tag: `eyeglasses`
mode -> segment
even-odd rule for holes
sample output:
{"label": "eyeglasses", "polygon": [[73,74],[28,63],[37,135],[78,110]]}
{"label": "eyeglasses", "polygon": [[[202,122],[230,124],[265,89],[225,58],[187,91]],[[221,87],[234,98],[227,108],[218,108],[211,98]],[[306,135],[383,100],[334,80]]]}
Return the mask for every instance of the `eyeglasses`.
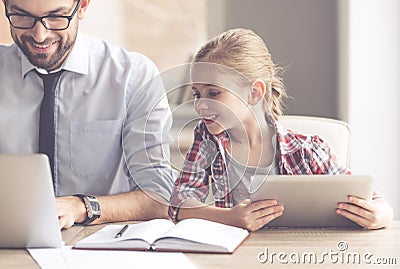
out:
{"label": "eyeglasses", "polygon": [[52,15],[43,16],[39,17],[28,14],[10,13],[6,10],[6,16],[11,24],[14,28],[23,29],[32,29],[36,24],[39,20],[47,30],[51,30],[58,31],[67,29],[69,26],[71,21],[78,10],[80,5],[81,0],[78,0],[78,2],[70,16]]}

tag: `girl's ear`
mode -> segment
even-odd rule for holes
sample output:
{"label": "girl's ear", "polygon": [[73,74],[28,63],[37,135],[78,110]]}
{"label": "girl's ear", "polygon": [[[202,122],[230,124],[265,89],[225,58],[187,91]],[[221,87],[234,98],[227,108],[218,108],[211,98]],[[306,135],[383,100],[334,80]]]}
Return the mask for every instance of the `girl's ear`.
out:
{"label": "girl's ear", "polygon": [[264,81],[260,79],[256,79],[252,84],[252,85],[251,89],[248,95],[248,104],[253,106],[257,105],[260,101],[262,102],[264,98],[265,94],[269,94],[268,91],[267,86]]}

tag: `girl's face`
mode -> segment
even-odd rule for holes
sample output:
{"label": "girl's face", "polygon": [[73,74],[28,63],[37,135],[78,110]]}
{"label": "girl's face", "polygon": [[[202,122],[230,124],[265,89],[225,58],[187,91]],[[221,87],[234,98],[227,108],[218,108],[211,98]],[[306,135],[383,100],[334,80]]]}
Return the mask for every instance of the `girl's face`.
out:
{"label": "girl's face", "polygon": [[194,99],[194,106],[197,113],[202,118],[210,133],[214,134],[218,134],[226,130],[230,130],[239,128],[244,129],[243,125],[247,119],[251,116],[251,112],[248,106],[246,97],[240,96],[227,89],[212,84],[198,83],[193,83],[192,88]]}

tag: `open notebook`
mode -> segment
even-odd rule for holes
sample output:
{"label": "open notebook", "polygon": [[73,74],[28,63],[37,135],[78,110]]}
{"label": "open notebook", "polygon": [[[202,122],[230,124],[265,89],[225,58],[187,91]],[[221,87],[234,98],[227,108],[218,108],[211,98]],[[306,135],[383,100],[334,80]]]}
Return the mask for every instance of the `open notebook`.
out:
{"label": "open notebook", "polygon": [[108,225],[97,232],[82,240],[76,243],[74,248],[79,249],[116,249],[139,250],[170,251],[189,252],[220,253],[233,253],[236,248],[242,243],[249,234],[247,230],[201,219],[189,219],[183,220],[175,225],[172,221],[164,219],[156,219],[136,224],[130,224],[128,228],[121,237],[117,238],[116,235],[124,225]]}

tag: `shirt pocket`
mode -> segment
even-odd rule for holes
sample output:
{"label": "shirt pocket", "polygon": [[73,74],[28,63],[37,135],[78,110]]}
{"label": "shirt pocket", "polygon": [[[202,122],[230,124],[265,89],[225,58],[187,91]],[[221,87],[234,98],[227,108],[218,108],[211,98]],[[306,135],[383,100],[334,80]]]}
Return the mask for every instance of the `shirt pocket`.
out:
{"label": "shirt pocket", "polygon": [[70,122],[70,155],[71,169],[75,175],[82,177],[109,177],[113,171],[114,173],[120,162],[122,154],[122,130],[122,120],[106,120],[102,121],[82,122]]}

